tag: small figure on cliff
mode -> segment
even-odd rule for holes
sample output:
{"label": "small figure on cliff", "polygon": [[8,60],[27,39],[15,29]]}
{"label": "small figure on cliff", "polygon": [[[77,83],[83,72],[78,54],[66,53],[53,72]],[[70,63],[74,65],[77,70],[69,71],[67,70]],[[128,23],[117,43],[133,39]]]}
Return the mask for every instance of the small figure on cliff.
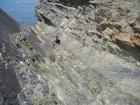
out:
{"label": "small figure on cliff", "polygon": [[57,44],[61,44],[60,41],[60,40],[57,35],[56,38],[54,42]]}
{"label": "small figure on cliff", "polygon": [[60,46],[61,42],[60,40],[57,35],[56,38],[54,41],[53,46],[56,46],[54,45],[59,44]]}

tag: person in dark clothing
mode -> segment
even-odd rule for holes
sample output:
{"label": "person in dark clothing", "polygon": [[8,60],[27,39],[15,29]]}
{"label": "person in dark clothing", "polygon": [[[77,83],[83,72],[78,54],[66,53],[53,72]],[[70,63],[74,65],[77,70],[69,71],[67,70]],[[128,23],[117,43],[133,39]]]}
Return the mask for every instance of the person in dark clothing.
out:
{"label": "person in dark clothing", "polygon": [[54,42],[57,44],[61,44],[60,41],[60,40],[57,35],[56,38]]}
{"label": "person in dark clothing", "polygon": [[61,42],[60,40],[57,35],[56,38],[53,43],[53,47],[55,47],[56,44],[59,44],[60,46]]}

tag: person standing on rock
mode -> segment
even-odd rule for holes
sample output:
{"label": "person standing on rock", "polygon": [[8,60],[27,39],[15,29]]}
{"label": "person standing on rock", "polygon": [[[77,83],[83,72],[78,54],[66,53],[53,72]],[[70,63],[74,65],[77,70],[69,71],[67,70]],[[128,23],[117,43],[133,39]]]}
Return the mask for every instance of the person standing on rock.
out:
{"label": "person standing on rock", "polygon": [[55,47],[56,44],[59,44],[60,46],[61,42],[60,40],[57,35],[56,38],[54,41],[53,46]]}

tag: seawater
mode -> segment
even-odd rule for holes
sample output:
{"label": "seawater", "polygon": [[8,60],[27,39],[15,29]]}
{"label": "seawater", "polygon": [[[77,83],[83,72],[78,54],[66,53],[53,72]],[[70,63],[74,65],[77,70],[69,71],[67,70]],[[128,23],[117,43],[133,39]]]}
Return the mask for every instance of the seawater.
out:
{"label": "seawater", "polygon": [[35,16],[35,7],[37,3],[37,0],[0,0],[0,8],[2,9],[16,21],[20,24],[23,25],[35,25],[37,21],[37,20]]}

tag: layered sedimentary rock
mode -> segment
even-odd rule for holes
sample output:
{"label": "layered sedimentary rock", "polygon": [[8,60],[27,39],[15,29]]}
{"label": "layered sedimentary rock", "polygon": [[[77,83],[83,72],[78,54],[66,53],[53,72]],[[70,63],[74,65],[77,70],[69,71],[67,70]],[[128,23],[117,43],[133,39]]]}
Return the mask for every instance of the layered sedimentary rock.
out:
{"label": "layered sedimentary rock", "polygon": [[139,71],[140,67],[139,62],[140,55],[139,54],[139,31],[135,30],[139,23],[139,1],[137,0],[130,1],[118,0],[55,0],[40,0],[40,2],[36,9],[36,15],[39,21],[34,29],[39,36],[40,41],[39,46],[47,53],[41,54],[44,55],[46,60],[45,64],[48,69],[48,82],[52,89],[64,105],[116,105],[114,104],[122,105],[124,104],[129,105],[133,104],[136,105],[140,104],[139,99],[139,84],[140,86],[139,77]]}
{"label": "layered sedimentary rock", "polygon": [[[8,105],[12,104],[17,105],[140,105],[140,80],[139,43],[139,0],[99,0],[41,0],[36,8],[36,15],[39,21],[37,25],[33,27],[20,26],[9,17],[8,19],[0,17],[0,24],[7,28],[0,27],[0,50],[0,73],[0,95],[0,104],[4,105]],[[6,22],[10,19],[12,24],[9,28],[9,22],[3,24],[4,20]],[[0,15],[3,16],[3,11]],[[7,29],[11,31],[6,32]]]}
{"label": "layered sedimentary rock", "polygon": [[[36,11],[37,16],[40,21],[44,21],[46,24],[54,26],[65,31],[69,31],[68,34],[74,33],[75,34],[79,37],[80,34],[83,38],[85,35],[85,41],[88,35],[89,36],[93,37],[96,35],[95,34],[102,38],[102,36],[104,40],[109,40],[115,43],[121,48],[133,53],[138,51],[139,53],[140,43],[140,37],[139,39],[140,34],[138,30],[139,30],[139,12],[140,8],[139,7],[140,3],[138,0],[130,1],[118,0],[120,1],[114,0],[83,0],[80,1],[76,0],[71,1],[63,0],[52,0],[54,1],[48,0],[42,0],[38,6],[36,10],[37,12]],[[140,58],[138,53],[136,57],[137,58],[138,56],[138,60]],[[65,30],[69,28],[71,28],[69,30]]]}

